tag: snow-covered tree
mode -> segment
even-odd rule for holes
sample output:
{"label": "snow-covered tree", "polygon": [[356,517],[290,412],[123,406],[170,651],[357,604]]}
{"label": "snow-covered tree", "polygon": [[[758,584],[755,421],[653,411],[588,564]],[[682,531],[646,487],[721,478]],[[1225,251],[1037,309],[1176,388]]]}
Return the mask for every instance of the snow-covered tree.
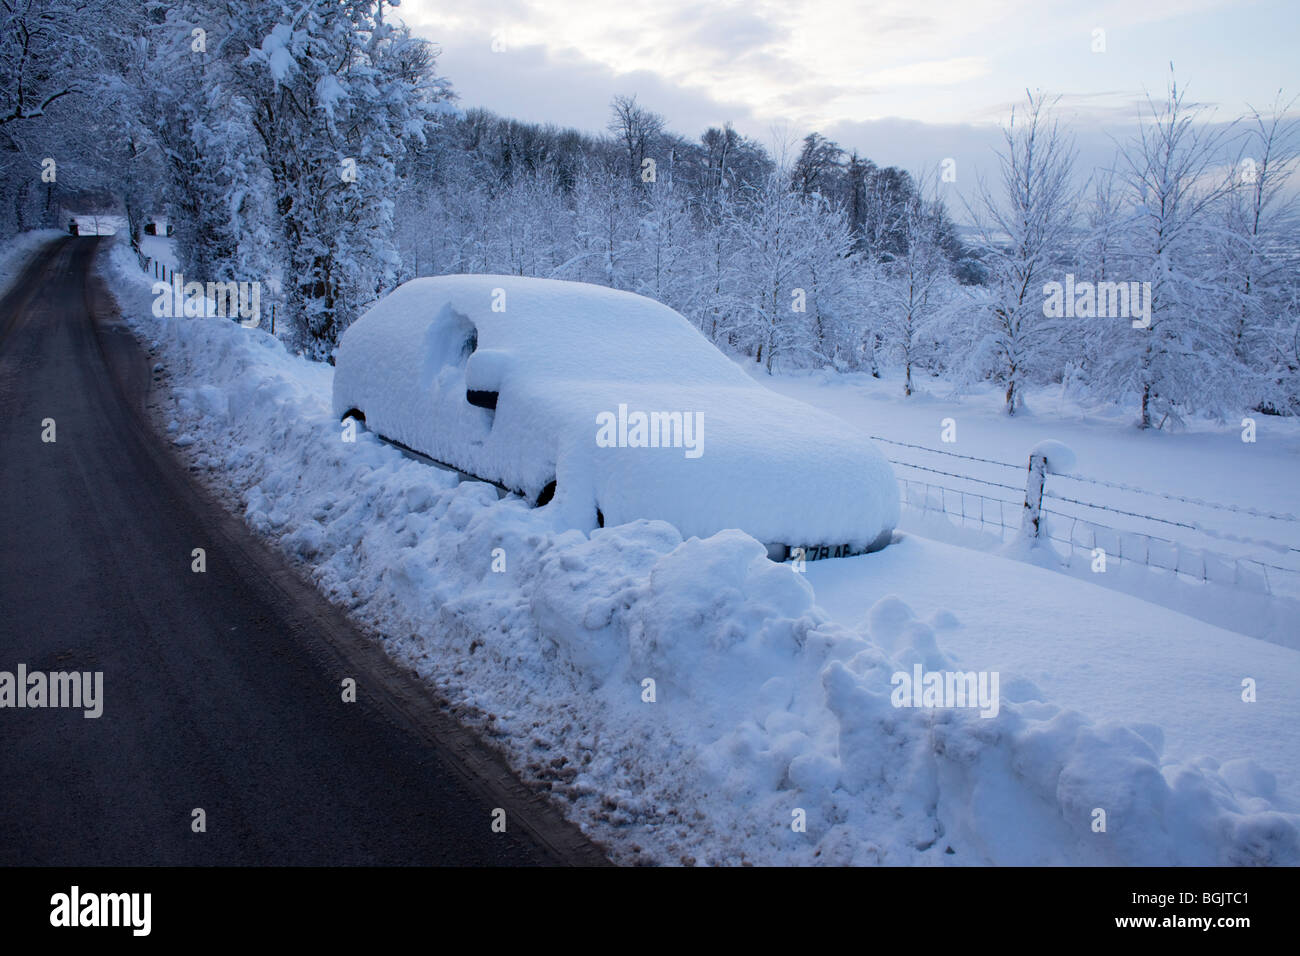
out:
{"label": "snow-covered tree", "polygon": [[448,98],[449,86],[432,73],[433,51],[404,26],[383,20],[385,3],[362,0],[279,0],[269,3],[241,2],[239,17],[251,51],[231,78],[250,107],[252,126],[260,138],[270,177],[286,268],[288,300],[303,346],[311,355],[328,356],[341,333],[358,313],[397,280],[398,256],[393,237],[397,163],[409,141],[421,141]]}
{"label": "snow-covered tree", "polygon": [[257,181],[261,163],[249,160],[252,138],[249,109],[226,82],[226,66],[204,42],[196,42],[196,30],[222,35],[232,29],[205,3],[181,2],[166,10],[165,18],[149,27],[139,46],[140,56],[131,85],[135,94],[125,105],[133,107],[156,144],[168,175],[166,193],[183,269],[198,281],[263,280],[270,250],[255,257],[259,271],[249,276],[241,267],[238,248],[257,234],[257,223],[248,215],[231,215],[232,197],[245,195]]}
{"label": "snow-covered tree", "polygon": [[905,203],[897,218],[906,243],[902,252],[881,264],[877,281],[877,300],[881,303],[883,326],[886,342],[904,369],[904,396],[913,395],[913,370],[922,347],[923,337],[945,313],[952,296],[952,278],[949,264],[943,248],[943,220],[939,213],[937,200],[926,196],[929,179],[917,176],[918,189]]}
{"label": "snow-covered tree", "polygon": [[759,184],[742,187],[739,200],[729,208],[728,233],[737,250],[731,266],[738,271],[733,283],[737,305],[726,333],[733,343],[753,353],[754,359],[772,373],[778,358],[802,362],[827,359],[824,350],[828,323],[845,321],[851,311],[835,300],[846,295],[847,257],[852,241],[846,215],[816,194],[805,200],[792,187],[789,171],[777,167]]}
{"label": "snow-covered tree", "polygon": [[5,0],[0,3],[0,227],[27,229],[39,224],[54,225],[53,215],[60,196],[78,189],[93,189],[103,185],[96,153],[103,140],[96,132],[102,129],[100,106],[95,102],[105,67],[102,39],[104,28],[132,14],[116,10],[105,0]]}
{"label": "snow-covered tree", "polygon": [[615,96],[611,104],[611,116],[608,126],[609,131],[614,134],[622,150],[625,163],[623,173],[629,182],[641,183],[645,181],[642,175],[646,158],[660,162],[651,154],[665,126],[662,116],[639,105],[635,96]]}
{"label": "snow-covered tree", "polygon": [[1222,276],[1210,254],[1218,226],[1212,213],[1233,188],[1232,171],[1224,161],[1228,128],[1205,124],[1204,108],[1187,103],[1184,92],[1172,78],[1164,101],[1149,100],[1136,135],[1122,153],[1123,172],[1131,214],[1124,229],[1124,255],[1129,282],[1150,283],[1150,294],[1138,328],[1129,321],[1113,322],[1115,341],[1098,371],[1097,384],[1118,398],[1134,394],[1139,404],[1139,428],[1178,421],[1178,407],[1216,402],[1216,381],[1223,372],[1223,356],[1232,354]]}
{"label": "snow-covered tree", "polygon": [[487,219],[482,223],[489,267],[492,272],[524,276],[550,277],[567,260],[571,216],[566,208],[553,174],[544,170],[528,175],[520,175],[498,189],[492,200]]}
{"label": "snow-covered tree", "polygon": [[1072,176],[1075,151],[1071,139],[1050,113],[1057,100],[1029,92],[1023,109],[1013,110],[999,157],[999,182],[996,191],[981,183],[977,218],[989,256],[991,290],[987,334],[983,347],[993,358],[998,379],[1005,383],[1005,410],[1012,415],[1021,407],[1023,387],[1034,372],[1041,370],[1058,329],[1044,314],[1044,283],[1060,279],[1058,268],[1073,225],[1078,195]]}
{"label": "snow-covered tree", "polygon": [[730,208],[729,233],[737,246],[739,275],[736,284],[739,306],[726,333],[732,342],[748,350],[770,373],[779,354],[808,348],[808,330],[804,318],[794,311],[795,291],[805,266],[807,251],[800,241],[799,221],[804,215],[803,203],[790,186],[788,173],[778,169],[769,174],[762,183],[741,188],[739,201]]}
{"label": "snow-covered tree", "polygon": [[99,61],[99,51],[92,41],[95,26],[106,5],[102,0],[4,0],[0,5],[0,128],[23,125],[38,125],[49,118],[64,99],[89,92],[93,88],[94,68]]}
{"label": "snow-covered tree", "polygon": [[1300,202],[1290,183],[1300,154],[1297,143],[1300,124],[1288,117],[1296,100],[1284,104],[1279,96],[1269,116],[1253,110],[1242,149],[1235,165],[1234,187],[1222,201],[1221,265],[1229,297],[1226,319],[1233,365],[1224,384],[1238,387],[1237,405],[1271,411],[1298,411],[1289,346],[1294,339],[1287,299],[1295,293],[1296,270],[1283,251],[1287,239],[1300,232]]}
{"label": "snow-covered tree", "polygon": [[819,194],[813,194],[802,202],[804,215],[800,219],[807,248],[803,284],[810,341],[804,357],[817,364],[828,364],[842,370],[858,365],[860,347],[865,333],[862,303],[862,284],[857,265],[851,254],[853,238],[847,212]]}
{"label": "snow-covered tree", "polygon": [[637,284],[630,290],[664,303],[688,316],[698,315],[706,287],[699,280],[699,240],[692,211],[683,189],[676,186],[672,176],[668,175],[646,185],[639,207]]}
{"label": "snow-covered tree", "polygon": [[611,170],[599,163],[591,163],[580,173],[573,195],[574,211],[575,249],[570,261],[558,277],[573,278],[621,289],[632,288],[636,282],[637,211],[639,207],[639,189],[626,175]]}

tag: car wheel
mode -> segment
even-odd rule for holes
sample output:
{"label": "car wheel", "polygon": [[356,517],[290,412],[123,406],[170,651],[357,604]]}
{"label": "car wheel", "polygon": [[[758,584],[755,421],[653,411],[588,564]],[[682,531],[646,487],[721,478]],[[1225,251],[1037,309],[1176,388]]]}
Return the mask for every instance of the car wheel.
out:
{"label": "car wheel", "polygon": [[553,479],[545,486],[539,494],[536,501],[536,507],[542,507],[549,503],[553,498],[556,490],[556,483]]}

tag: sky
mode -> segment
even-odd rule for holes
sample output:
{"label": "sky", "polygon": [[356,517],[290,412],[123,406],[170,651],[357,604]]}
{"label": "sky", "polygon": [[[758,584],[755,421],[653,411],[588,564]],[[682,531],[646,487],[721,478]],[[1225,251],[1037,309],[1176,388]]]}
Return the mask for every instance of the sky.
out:
{"label": "sky", "polygon": [[514,118],[602,132],[608,120],[611,97],[634,93],[641,104],[666,116],[670,129],[692,138],[726,121],[773,149],[815,130],[879,163],[920,171],[952,157],[958,170],[986,168],[1010,108],[1031,88],[1062,95],[1059,109],[1074,131],[1084,165],[1105,164],[1131,126],[1147,93],[1163,95],[1172,61],[1179,82],[1215,121],[1237,118],[1249,105],[1267,111],[1281,89],[1300,94],[1300,0],[1130,0],[1090,3],[1049,0],[624,0],[469,0],[404,0],[398,13],[418,34],[440,45],[439,72],[450,79],[464,107],[480,106]]}

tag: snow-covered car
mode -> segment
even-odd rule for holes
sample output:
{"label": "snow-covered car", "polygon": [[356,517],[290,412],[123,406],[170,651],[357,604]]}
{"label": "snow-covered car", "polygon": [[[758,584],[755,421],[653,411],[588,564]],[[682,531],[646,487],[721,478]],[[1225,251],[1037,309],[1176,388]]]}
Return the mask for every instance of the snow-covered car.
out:
{"label": "snow-covered car", "polygon": [[410,280],[379,301],[346,330],[335,353],[334,411],[386,439],[478,479],[489,481],[554,510],[565,526],[586,529],[644,519],[663,519],[689,538],[738,528],[765,543],[778,561],[802,547],[808,560],[877,550],[888,543],[900,513],[897,485],[890,465],[873,445],[837,418],[771,391],[753,380],[676,311],[642,296],[584,283],[503,276],[457,275]]}

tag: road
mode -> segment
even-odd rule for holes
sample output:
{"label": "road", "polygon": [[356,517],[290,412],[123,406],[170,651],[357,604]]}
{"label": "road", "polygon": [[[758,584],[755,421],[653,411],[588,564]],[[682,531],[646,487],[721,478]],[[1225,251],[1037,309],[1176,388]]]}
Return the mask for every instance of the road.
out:
{"label": "road", "polygon": [[[100,240],[70,238],[53,243],[28,266],[0,307],[0,670],[103,672],[103,716],[88,720],[79,709],[0,708],[0,865],[505,865],[602,863],[604,856],[445,712],[427,685],[393,663],[198,484],[151,430],[144,412],[151,376],[144,352],[121,321],[91,268]],[[205,550],[206,571],[192,570],[194,548]],[[505,833],[491,828],[495,808],[505,810]],[[356,703],[343,700],[346,678],[356,680]],[[41,440],[47,418],[54,420],[54,442]],[[195,830],[200,808],[206,830]]]}

